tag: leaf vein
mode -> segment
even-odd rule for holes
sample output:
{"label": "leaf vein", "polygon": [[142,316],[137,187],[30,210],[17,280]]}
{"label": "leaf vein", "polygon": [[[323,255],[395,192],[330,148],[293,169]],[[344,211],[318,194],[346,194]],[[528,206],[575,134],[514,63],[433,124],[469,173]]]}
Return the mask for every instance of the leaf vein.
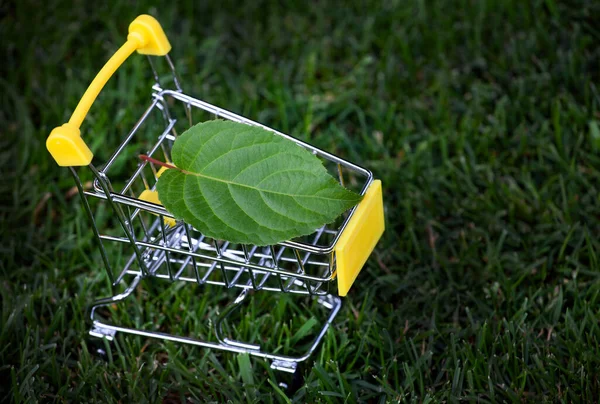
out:
{"label": "leaf vein", "polygon": [[[200,148],[198,151],[190,161],[192,162],[196,161],[199,156],[203,150],[210,140],[211,140],[219,134],[224,132],[225,131],[230,128],[222,128],[224,129],[218,130],[210,137],[211,138],[205,139],[204,143]],[[250,129],[249,129],[245,131],[241,131],[236,134],[243,133],[247,132],[251,130],[251,126]],[[194,136],[190,136],[191,139]]]}
{"label": "leaf vein", "polygon": [[[217,156],[211,161],[199,170],[207,170],[211,165],[230,154],[230,153],[244,149],[253,147],[262,144],[269,144],[272,142],[268,141],[263,142],[253,143],[249,145],[245,145],[237,148],[228,150],[227,152],[218,156]],[[278,150],[275,155],[279,154]]]}

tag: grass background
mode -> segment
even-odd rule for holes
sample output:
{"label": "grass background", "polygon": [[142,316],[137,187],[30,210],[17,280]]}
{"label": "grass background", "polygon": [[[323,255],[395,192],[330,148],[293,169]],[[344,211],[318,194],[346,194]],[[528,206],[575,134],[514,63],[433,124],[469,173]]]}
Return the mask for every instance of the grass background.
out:
{"label": "grass background", "polygon": [[[169,2],[157,7],[149,2],[0,2],[0,35],[2,39],[0,137],[1,262],[0,393],[5,400],[18,402],[51,401],[284,401],[285,395],[276,389],[278,378],[263,361],[136,338],[118,337],[107,359],[97,358],[87,332],[86,308],[95,297],[108,294],[99,256],[78,198],[71,196],[72,178],[49,158],[43,142],[52,128],[66,121],[91,78],[124,39],[128,24],[139,12],[158,16],[173,45],[172,54],[187,92],[291,134],[372,169],[384,182],[387,230],[319,350],[304,370],[305,385],[289,398],[298,402],[413,401],[597,401],[600,394],[600,324],[599,217],[598,182],[600,178],[599,3],[591,1],[518,0],[357,2],[353,4],[286,2]],[[100,157],[116,145],[148,102],[151,78],[145,58],[132,58],[107,86],[85,123],[84,136]],[[188,289],[163,292],[158,289],[156,301],[201,305],[188,318],[192,325],[202,320],[202,305],[220,297]],[[153,314],[171,316],[177,304],[158,305]],[[241,328],[253,330],[252,316]]]}

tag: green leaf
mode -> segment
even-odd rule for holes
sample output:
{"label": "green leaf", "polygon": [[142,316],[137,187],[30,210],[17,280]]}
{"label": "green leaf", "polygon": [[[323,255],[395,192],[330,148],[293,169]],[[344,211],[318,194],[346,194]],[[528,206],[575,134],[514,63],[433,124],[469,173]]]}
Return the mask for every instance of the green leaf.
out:
{"label": "green leaf", "polygon": [[207,236],[244,244],[269,245],[311,233],[323,225],[331,222],[342,213],[359,202],[362,197],[343,187],[330,175],[317,157],[292,141],[261,128],[228,121],[216,120],[198,124],[183,133],[175,142],[172,149],[172,158],[176,168],[172,168],[163,173],[157,184],[160,202],[176,218],[186,221]]}

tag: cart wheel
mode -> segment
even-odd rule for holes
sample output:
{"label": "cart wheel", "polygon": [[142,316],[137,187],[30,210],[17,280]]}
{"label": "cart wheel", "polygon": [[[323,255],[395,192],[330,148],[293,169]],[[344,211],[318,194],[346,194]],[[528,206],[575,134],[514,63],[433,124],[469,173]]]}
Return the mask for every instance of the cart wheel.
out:
{"label": "cart wheel", "polygon": [[116,332],[112,330],[103,329],[95,326],[89,331],[89,334],[92,338],[87,339],[90,343],[92,353],[106,361],[109,360],[109,356],[113,354],[112,350],[108,346],[113,340],[116,334]]}
{"label": "cart wheel", "polygon": [[100,346],[101,341],[95,340],[93,342],[93,354],[101,359],[105,361],[109,360],[108,354],[104,348]]}
{"label": "cart wheel", "polygon": [[295,371],[292,375],[291,382],[287,387],[286,392],[290,397],[294,395],[305,383],[304,375],[304,371],[307,366],[303,363],[299,363]]}
{"label": "cart wheel", "polygon": [[111,342],[101,338],[92,337],[94,338],[87,338],[86,342],[88,345],[89,350],[93,356],[106,362],[109,362],[109,357],[114,355],[113,350],[107,348],[107,344]]}
{"label": "cart wheel", "polygon": [[304,362],[295,362],[278,359],[273,361],[271,364],[271,368],[280,372],[280,377],[277,378],[279,381],[278,385],[289,395],[293,395],[304,383],[304,371],[306,366]]}

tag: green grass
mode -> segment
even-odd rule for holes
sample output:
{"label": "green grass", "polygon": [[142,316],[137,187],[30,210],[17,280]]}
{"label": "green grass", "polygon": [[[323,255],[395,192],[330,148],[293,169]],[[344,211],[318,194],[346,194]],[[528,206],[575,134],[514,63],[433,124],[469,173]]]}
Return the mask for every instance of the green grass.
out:
{"label": "green grass", "polygon": [[[600,4],[592,1],[429,1],[415,0],[342,6],[324,3],[246,4],[222,2],[195,8],[191,2],[170,2],[159,8],[138,2],[46,2],[42,7],[32,1],[0,4],[2,48],[0,84],[0,163],[1,304],[0,361],[1,397],[16,402],[50,401],[143,402],[284,400],[277,375],[261,360],[122,335],[103,348],[110,352],[105,360],[94,354],[97,345],[88,337],[87,307],[95,298],[110,293],[79,198],[68,196],[74,184],[67,170],[57,167],[45,150],[44,140],[52,128],[66,121],[91,78],[124,39],[128,23],[142,11],[158,17],[172,42],[174,58],[187,92],[284,131],[371,169],[384,182],[387,231],[351,291],[331,331],[303,371],[305,383],[290,399],[298,402],[475,401],[597,401],[600,396],[600,276],[599,255],[600,81]],[[105,159],[149,102],[150,74],[145,58],[135,57],[109,82],[82,129],[99,161]],[[208,308],[230,297],[222,289],[211,292],[150,282],[124,320],[170,325],[172,330],[202,333]],[[260,327],[282,340],[302,340],[299,326],[310,319],[309,312],[288,297],[270,296],[279,308],[266,318],[249,308],[237,331],[251,338]],[[274,329],[280,315],[298,309],[296,320]]]}

